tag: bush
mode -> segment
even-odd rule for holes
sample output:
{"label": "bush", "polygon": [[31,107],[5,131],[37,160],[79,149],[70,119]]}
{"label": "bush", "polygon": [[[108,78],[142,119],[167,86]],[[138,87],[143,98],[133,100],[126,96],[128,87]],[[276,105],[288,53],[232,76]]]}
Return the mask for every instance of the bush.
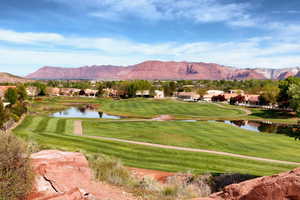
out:
{"label": "bush", "polygon": [[26,144],[21,141],[14,136],[9,134],[0,134],[0,143],[1,141],[0,150],[0,200],[11,200],[24,199],[31,190],[32,188],[34,178],[31,166]]}
{"label": "bush", "polygon": [[220,191],[225,187],[232,184],[236,184],[244,181],[252,179],[257,178],[257,176],[244,174],[222,174],[220,175],[213,178],[213,179],[215,187],[214,189],[216,193],[217,192]]}
{"label": "bush", "polygon": [[133,179],[128,169],[123,166],[120,160],[108,157],[109,156],[101,155],[89,155],[88,158],[90,166],[92,169],[94,173],[94,175],[96,179],[101,181],[105,181],[112,184],[119,185],[129,185]]}

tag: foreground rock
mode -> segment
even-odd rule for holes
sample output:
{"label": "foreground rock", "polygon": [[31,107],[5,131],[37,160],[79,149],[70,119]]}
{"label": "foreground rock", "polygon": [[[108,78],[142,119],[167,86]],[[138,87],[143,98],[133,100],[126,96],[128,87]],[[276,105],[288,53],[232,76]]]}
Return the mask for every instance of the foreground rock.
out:
{"label": "foreground rock", "polygon": [[275,175],[268,177],[257,178],[252,180],[247,181],[237,184],[233,184],[228,186],[221,192],[214,194],[208,198],[200,198],[196,200],[300,200],[300,168],[295,169],[295,170],[277,175]]}
{"label": "foreground rock", "polygon": [[134,197],[118,188],[105,184],[96,182],[92,180],[92,172],[88,165],[88,162],[82,153],[64,152],[53,150],[43,151],[31,155],[34,170],[36,174],[36,181],[34,190],[28,199],[33,200],[100,200],[133,200]]}

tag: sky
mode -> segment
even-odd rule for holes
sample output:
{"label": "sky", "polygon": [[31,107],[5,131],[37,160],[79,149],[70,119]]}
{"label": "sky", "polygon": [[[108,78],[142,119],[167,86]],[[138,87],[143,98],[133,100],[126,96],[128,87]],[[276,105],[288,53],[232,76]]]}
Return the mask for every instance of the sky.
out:
{"label": "sky", "polygon": [[18,75],[26,75],[44,66],[76,67],[90,65],[97,65],[108,64],[125,66],[139,63],[147,60],[208,62],[243,68],[279,68],[300,66],[300,0],[294,0],[283,1],[279,0],[28,0],[24,1],[16,0],[0,0],[0,70]]}

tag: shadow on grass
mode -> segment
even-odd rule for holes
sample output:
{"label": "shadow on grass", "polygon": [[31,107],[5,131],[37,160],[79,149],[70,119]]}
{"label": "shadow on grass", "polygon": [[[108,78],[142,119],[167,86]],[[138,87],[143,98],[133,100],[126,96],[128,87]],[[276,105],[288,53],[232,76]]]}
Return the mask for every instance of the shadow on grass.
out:
{"label": "shadow on grass", "polygon": [[282,119],[287,119],[291,118],[296,117],[295,114],[288,111],[272,110],[255,109],[252,109],[252,114],[250,116],[258,117],[263,118]]}

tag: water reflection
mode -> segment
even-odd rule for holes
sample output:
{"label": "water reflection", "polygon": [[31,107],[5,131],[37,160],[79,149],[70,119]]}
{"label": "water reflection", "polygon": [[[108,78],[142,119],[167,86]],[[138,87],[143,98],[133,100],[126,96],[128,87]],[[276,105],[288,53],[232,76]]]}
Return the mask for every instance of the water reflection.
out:
{"label": "water reflection", "polygon": [[219,122],[223,122],[227,124],[233,125],[241,128],[253,131],[260,132],[274,133],[287,135],[288,136],[293,137],[296,139],[300,139],[300,126],[298,125],[292,125],[282,124],[267,122],[253,121],[239,120],[236,120],[232,121],[217,121]]}
{"label": "water reflection", "polygon": [[111,115],[103,112],[99,112],[96,110],[87,108],[83,106],[79,107],[72,107],[67,109],[63,111],[57,112],[53,114],[50,115],[53,117],[72,118],[95,118],[112,119],[119,119],[123,118],[123,117],[115,115]]}

